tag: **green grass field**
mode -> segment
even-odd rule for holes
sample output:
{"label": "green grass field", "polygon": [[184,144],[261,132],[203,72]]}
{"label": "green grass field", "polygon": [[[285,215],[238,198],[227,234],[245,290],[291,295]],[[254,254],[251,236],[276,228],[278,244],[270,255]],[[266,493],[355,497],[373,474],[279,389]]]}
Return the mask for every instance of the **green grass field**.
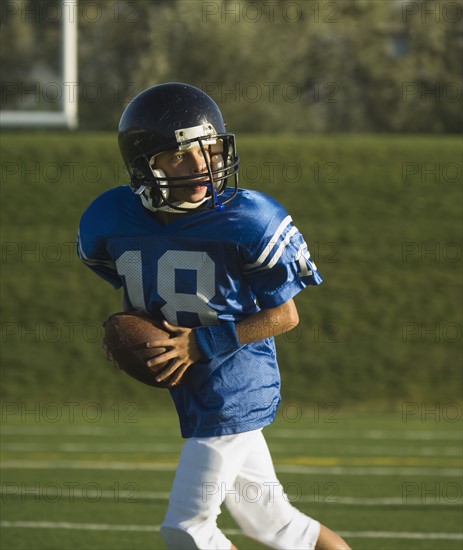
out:
{"label": "green grass field", "polygon": [[[325,282],[319,288],[306,290],[295,298],[302,321],[296,330],[276,339],[282,378],[283,403],[276,421],[266,432],[282,483],[297,506],[343,534],[355,550],[461,550],[462,456],[461,191],[461,139],[454,136],[339,135],[283,136],[238,136],[242,186],[268,192],[286,207],[304,235]],[[114,185],[126,183],[114,134],[50,132],[3,133],[1,145],[2,302],[1,391],[3,400],[1,549],[12,550],[134,550],[162,548],[159,531],[181,443],[168,394],[142,385],[114,369],[104,360],[100,345],[102,319],[119,308],[119,295],[78,261],[74,250],[77,227],[82,212],[94,197]],[[241,550],[260,547],[241,536],[225,510],[219,522]]]}
{"label": "green grass field", "polygon": [[[181,444],[175,416],[165,409],[146,412],[130,402],[115,403],[109,410],[89,402],[81,405],[40,404],[34,409],[4,405],[2,435],[2,483],[1,548],[7,550],[115,550],[152,550],[164,547],[159,532]],[[461,408],[449,408],[439,411],[404,409],[402,414],[352,415],[330,404],[317,404],[302,410],[293,404],[282,407],[275,423],[265,431],[280,479],[290,499],[297,507],[343,534],[354,550],[454,550],[462,548]],[[241,550],[264,548],[241,535],[225,509],[218,523]],[[246,498],[245,488],[239,488],[236,498]]]}

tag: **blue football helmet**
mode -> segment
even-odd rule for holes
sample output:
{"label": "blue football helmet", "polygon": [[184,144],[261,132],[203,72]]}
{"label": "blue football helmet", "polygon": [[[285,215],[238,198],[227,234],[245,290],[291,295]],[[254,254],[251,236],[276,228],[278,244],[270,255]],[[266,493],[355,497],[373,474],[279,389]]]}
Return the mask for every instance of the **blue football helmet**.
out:
{"label": "blue football helmet", "polygon": [[[235,197],[238,187],[239,158],[236,153],[235,136],[226,132],[224,121],[220,110],[214,101],[203,91],[190,85],[179,83],[167,83],[154,86],[142,92],[133,99],[126,108],[121,117],[118,130],[118,138],[120,150],[131,180],[131,186],[134,192],[140,195],[143,205],[151,211],[190,212],[194,209],[209,209],[220,208]],[[206,162],[206,172],[179,177],[167,177],[164,172],[155,168],[155,157],[161,153],[173,150],[183,151],[199,145]],[[204,200],[199,203],[176,202],[169,199],[169,190],[174,187],[188,187],[195,179],[199,180],[197,186],[207,186],[208,192]],[[220,198],[227,186],[230,179],[234,190],[222,203]],[[207,161],[206,146],[211,160]],[[189,182],[182,185],[185,180]]]}

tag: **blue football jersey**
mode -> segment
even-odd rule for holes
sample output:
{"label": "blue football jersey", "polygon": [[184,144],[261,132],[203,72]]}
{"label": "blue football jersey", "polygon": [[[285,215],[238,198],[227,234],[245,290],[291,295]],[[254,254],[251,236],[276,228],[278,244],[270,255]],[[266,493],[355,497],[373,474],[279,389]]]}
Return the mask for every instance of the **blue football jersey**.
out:
{"label": "blue football jersey", "polygon": [[[303,237],[284,208],[272,198],[259,192],[240,189],[236,197],[221,210],[208,210],[182,215],[164,226],[145,208],[129,186],[120,186],[109,190],[98,197],[83,214],[78,233],[78,255],[85,264],[116,288],[123,287],[126,300],[132,309],[147,312],[153,316],[179,326],[194,327],[218,324],[224,321],[238,322],[264,308],[271,308],[283,304],[308,285],[317,285],[322,282]],[[243,432],[263,427],[273,422],[280,400],[280,380],[273,337],[242,346],[230,353],[194,363],[185,373],[185,383],[170,390],[178,413],[183,437],[204,437]]]}

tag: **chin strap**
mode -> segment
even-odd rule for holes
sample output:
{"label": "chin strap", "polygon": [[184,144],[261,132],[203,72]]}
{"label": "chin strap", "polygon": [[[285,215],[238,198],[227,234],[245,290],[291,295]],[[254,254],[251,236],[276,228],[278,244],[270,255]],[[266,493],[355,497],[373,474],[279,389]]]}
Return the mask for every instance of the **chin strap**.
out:
{"label": "chin strap", "polygon": [[156,208],[152,206],[151,210],[156,211],[166,212],[180,214],[184,214],[189,213],[185,210],[180,210],[173,207],[175,206],[183,209],[194,210],[205,202],[210,199],[207,197],[202,200],[195,203],[187,202],[182,202],[178,201],[172,203],[173,206],[167,205],[169,204],[164,204]]}
{"label": "chin strap", "polygon": [[[135,194],[139,195],[142,203],[144,207],[153,212],[159,212],[157,211],[166,212],[180,214],[189,212],[186,210],[193,210],[204,203],[208,201],[210,197],[206,197],[200,201],[194,203],[183,201],[185,202],[178,201],[172,202],[172,206],[164,202],[164,203],[157,207],[154,206],[152,198],[149,195],[149,190],[146,186],[142,185],[135,191]],[[184,210],[180,210],[174,207],[176,206],[179,208],[186,209]]]}

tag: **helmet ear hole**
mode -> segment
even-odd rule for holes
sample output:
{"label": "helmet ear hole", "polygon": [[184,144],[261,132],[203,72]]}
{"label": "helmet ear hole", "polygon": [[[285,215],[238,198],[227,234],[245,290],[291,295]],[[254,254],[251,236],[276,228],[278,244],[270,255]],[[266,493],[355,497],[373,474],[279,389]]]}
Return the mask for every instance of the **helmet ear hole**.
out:
{"label": "helmet ear hole", "polygon": [[164,171],[158,168],[156,168],[156,154],[149,159],[149,163],[153,176],[160,179],[166,179],[166,175]]}
{"label": "helmet ear hole", "polygon": [[154,177],[161,179],[166,179],[166,175],[165,172],[160,169],[158,169],[152,168],[152,172]]}
{"label": "helmet ear hole", "polygon": [[[222,154],[213,154],[211,157],[211,168],[213,172],[224,168],[224,162]],[[224,171],[219,171],[221,172],[214,173],[214,181],[213,185],[216,190],[219,191],[223,185],[222,179],[224,175]]]}
{"label": "helmet ear hole", "polygon": [[[155,178],[164,179],[166,178],[166,175],[164,171],[160,169],[155,168],[154,169],[152,164],[151,166],[151,170]],[[158,188],[160,192],[163,199],[167,199],[169,195],[169,190],[166,186],[165,188],[162,184],[162,183],[158,185]]]}
{"label": "helmet ear hole", "polygon": [[[162,180],[166,180],[166,175],[164,171],[158,168],[156,168],[156,154],[149,159],[149,163],[152,174],[155,178],[158,178]],[[158,184],[159,189],[163,198],[167,198],[169,193],[168,188],[164,188],[162,187],[162,183]]]}

